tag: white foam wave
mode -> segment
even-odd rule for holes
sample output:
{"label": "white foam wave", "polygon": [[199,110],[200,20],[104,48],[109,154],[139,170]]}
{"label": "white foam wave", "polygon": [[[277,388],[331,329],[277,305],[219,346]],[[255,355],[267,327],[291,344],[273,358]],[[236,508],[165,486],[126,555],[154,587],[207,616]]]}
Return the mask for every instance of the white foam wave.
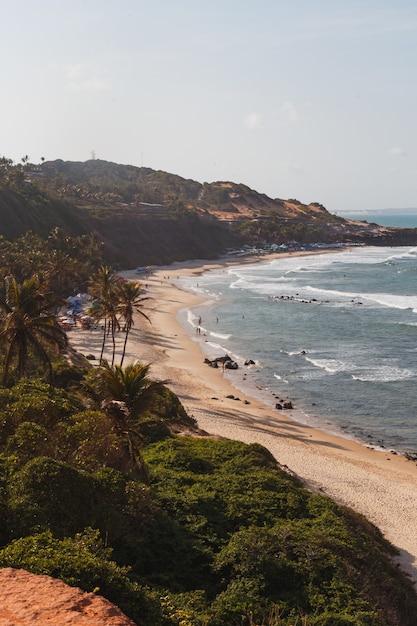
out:
{"label": "white foam wave", "polygon": [[360,366],[337,359],[316,359],[306,358],[311,364],[325,371],[331,375],[342,373],[346,373],[351,375],[352,379],[364,382],[392,382],[404,380],[416,377],[417,373],[409,369],[397,367],[390,365],[385,365],[379,366],[370,364],[365,367]]}
{"label": "white foam wave", "polygon": [[410,257],[414,259],[417,255],[417,247],[416,247],[408,249],[404,250],[403,250],[386,258],[385,262],[389,262],[393,261]]}
{"label": "white foam wave", "polygon": [[360,303],[369,306],[380,306],[404,310],[409,309],[417,314],[417,295],[408,295],[400,294],[345,291],[334,289],[328,289],[324,287],[317,287],[313,285],[299,285],[294,283],[295,279],[285,283],[281,280],[268,282],[251,282],[244,279],[240,279],[231,286],[234,289],[240,289],[254,292],[271,297],[278,297],[277,294],[285,294],[286,299],[296,300],[310,300],[313,298],[327,304],[336,305],[356,304]]}
{"label": "white foam wave", "polygon": [[369,294],[362,296],[370,301],[373,301],[380,305],[392,308],[403,309],[410,309],[416,312],[417,306],[417,296],[413,296],[401,295],[379,293],[377,294]]}
{"label": "white foam wave", "polygon": [[274,377],[278,380],[284,383],[285,384],[289,384],[289,381],[285,379],[279,375],[275,373],[274,372]]}
{"label": "white foam wave", "polygon": [[315,295],[315,296],[320,295],[322,300],[328,300],[333,298],[353,301],[371,304],[376,304],[387,307],[405,310],[406,309],[412,309],[414,313],[417,308],[417,296],[413,295],[400,295],[385,293],[365,293],[334,290],[329,290],[322,288],[318,288],[310,285],[306,285],[305,290]]}
{"label": "white foam wave", "polygon": [[193,313],[190,309],[187,309],[187,321],[192,327],[196,326],[196,323],[195,323],[198,318],[198,316]]}
{"label": "white foam wave", "polygon": [[372,368],[365,373],[356,375],[352,375],[352,379],[364,382],[393,382],[400,381],[412,378],[416,376],[416,373],[410,370],[387,366],[383,366],[378,368]]}
{"label": "white foam wave", "polygon": [[208,331],[210,336],[219,339],[229,340],[232,336],[231,334],[225,334],[217,333],[212,331]]}
{"label": "white foam wave", "polygon": [[[228,355],[233,360],[239,363],[243,363],[244,359],[242,356],[231,351],[220,344],[207,339],[203,341],[202,340],[201,345],[205,353],[207,353],[210,357],[215,358],[222,356]],[[198,337],[200,338],[200,334]]]}
{"label": "white foam wave", "polygon": [[316,367],[323,369],[330,374],[336,374],[342,372],[350,371],[355,369],[355,367],[352,363],[348,363],[337,359],[314,359],[306,356],[306,360]]}

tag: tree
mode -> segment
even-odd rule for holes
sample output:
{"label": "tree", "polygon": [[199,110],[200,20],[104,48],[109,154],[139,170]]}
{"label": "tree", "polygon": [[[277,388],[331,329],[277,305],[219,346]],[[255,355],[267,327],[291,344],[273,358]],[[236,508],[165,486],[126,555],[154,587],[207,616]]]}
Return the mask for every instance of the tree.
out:
{"label": "tree", "polygon": [[115,430],[127,440],[132,468],[137,469],[145,482],[148,482],[148,474],[139,449],[143,446],[143,439],[140,429],[140,416],[148,409],[156,391],[161,389],[165,383],[151,380],[148,376],[150,365],[144,365],[136,362],[125,367],[109,365],[108,361],[104,360],[95,372],[95,379],[86,390],[97,400],[101,399],[101,407],[112,420]]}
{"label": "tree", "polygon": [[2,182],[7,179],[8,176],[13,167],[13,161],[10,159],[3,156],[4,157],[0,157],[0,179]]}
{"label": "tree", "polygon": [[27,375],[29,358],[29,350],[31,347],[36,357],[48,371],[48,380],[52,381],[52,368],[50,356],[45,346],[52,346],[59,349],[64,349],[68,342],[66,334],[59,325],[53,311],[55,303],[55,297],[51,292],[47,292],[36,275],[18,284],[14,276],[9,275],[5,279],[5,295],[0,300],[0,307],[3,311],[3,316],[0,334],[0,340],[5,346],[5,354],[2,381],[5,385],[12,360],[16,357],[18,377],[21,378]]}
{"label": "tree", "polygon": [[134,312],[138,313],[147,320],[150,321],[149,317],[141,310],[144,302],[150,298],[146,297],[142,297],[142,287],[140,282],[131,282],[133,281],[124,282],[120,281],[117,286],[117,290],[119,299],[118,311],[125,323],[125,336],[120,366],[123,366],[129,332],[134,324]]}
{"label": "tree", "polygon": [[45,270],[45,279],[52,289],[59,297],[63,297],[71,292],[70,285],[74,283],[78,278],[79,274],[79,262],[73,258],[66,252],[59,250],[52,250],[48,258],[44,264]]}
{"label": "tree", "polygon": [[112,357],[112,365],[114,364],[115,352],[115,332],[118,327],[117,310],[117,294],[116,289],[117,277],[113,270],[108,266],[100,266],[96,274],[90,279],[90,293],[93,299],[89,312],[94,321],[99,322],[104,319],[103,338],[102,347],[100,357],[100,363],[102,362],[107,334],[111,333],[113,346]]}

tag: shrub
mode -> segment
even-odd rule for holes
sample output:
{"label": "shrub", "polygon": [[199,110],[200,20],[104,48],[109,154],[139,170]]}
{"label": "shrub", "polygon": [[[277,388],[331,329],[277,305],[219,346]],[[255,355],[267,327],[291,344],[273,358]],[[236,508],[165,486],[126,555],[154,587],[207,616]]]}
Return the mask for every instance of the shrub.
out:
{"label": "shrub", "polygon": [[35,574],[43,574],[58,578],[70,585],[79,587],[85,591],[98,593],[119,607],[140,626],[154,624],[158,626],[163,624],[161,613],[158,605],[145,590],[129,578],[129,569],[118,566],[111,558],[111,550],[105,548],[97,531],[88,529],[72,538],[55,539],[50,531],[19,539],[0,551],[0,567],[23,568]]}

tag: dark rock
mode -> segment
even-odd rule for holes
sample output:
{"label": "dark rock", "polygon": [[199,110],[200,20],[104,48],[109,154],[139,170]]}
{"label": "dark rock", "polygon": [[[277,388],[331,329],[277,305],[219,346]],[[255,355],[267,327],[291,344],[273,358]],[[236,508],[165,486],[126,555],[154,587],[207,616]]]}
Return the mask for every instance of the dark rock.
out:
{"label": "dark rock", "polygon": [[218,357],[215,359],[215,361],[221,363],[225,363],[232,360],[230,356],[228,355],[224,355],[226,356]]}
{"label": "dark rock", "polygon": [[227,363],[232,362],[232,360],[230,356],[226,355],[221,357],[215,357],[217,358],[211,360],[207,358],[204,359],[204,363],[205,363],[212,367],[217,368],[218,368],[218,364],[220,363],[227,367]]}

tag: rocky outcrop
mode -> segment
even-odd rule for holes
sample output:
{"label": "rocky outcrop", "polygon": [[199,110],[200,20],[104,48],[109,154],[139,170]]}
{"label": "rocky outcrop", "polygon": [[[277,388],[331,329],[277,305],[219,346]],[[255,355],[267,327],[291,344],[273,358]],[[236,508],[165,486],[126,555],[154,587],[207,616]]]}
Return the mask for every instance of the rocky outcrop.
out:
{"label": "rocky outcrop", "polygon": [[224,369],[230,369],[234,370],[238,369],[238,364],[232,360],[230,356],[226,355],[224,356],[218,357],[212,360],[205,358],[203,362],[212,367],[218,368],[220,363]]}
{"label": "rocky outcrop", "polygon": [[0,569],[0,626],[136,626],[134,622],[124,615],[118,608],[102,597],[93,593],[88,593],[45,575],[36,575],[23,570],[8,568]]}

